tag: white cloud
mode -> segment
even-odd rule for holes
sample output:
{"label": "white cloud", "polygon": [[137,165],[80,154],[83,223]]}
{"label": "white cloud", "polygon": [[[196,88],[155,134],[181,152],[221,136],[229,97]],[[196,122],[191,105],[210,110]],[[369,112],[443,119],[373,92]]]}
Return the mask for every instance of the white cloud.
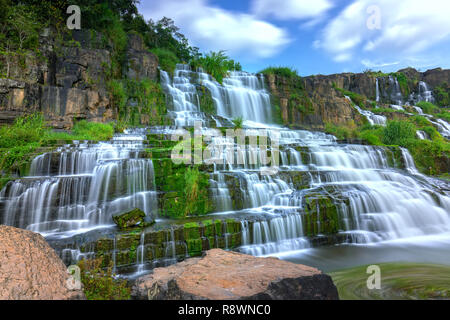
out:
{"label": "white cloud", "polygon": [[317,0],[313,1],[307,0],[253,0],[252,5],[252,11],[258,16],[264,17],[265,16],[272,16],[280,20],[299,19],[305,19],[316,18],[322,15],[333,6],[329,0]]}
{"label": "white cloud", "polygon": [[[389,53],[394,56],[402,57],[406,54],[411,55],[422,52],[430,47],[450,38],[450,21],[449,17],[450,7],[450,0],[398,0],[394,1],[388,0],[357,0],[348,6],[324,28],[320,38],[315,43],[315,48],[323,48],[334,56],[335,61],[343,61],[350,60],[359,49],[366,54]],[[380,9],[381,29],[369,28],[367,22],[373,12],[367,13],[367,9],[375,4]]]}
{"label": "white cloud", "polygon": [[272,56],[276,54],[286,45],[291,42],[286,31],[258,18],[253,15],[240,13],[222,9],[208,4],[207,0],[164,0],[166,1],[141,2],[139,8],[146,19],[150,18],[157,20],[165,16],[173,19],[192,44],[198,46],[204,51],[213,50],[226,50],[228,54],[232,56],[238,54],[242,57],[251,58],[264,58]]}
{"label": "white cloud", "polygon": [[382,62],[374,61],[367,59],[363,59],[360,63],[368,68],[381,68],[388,67],[396,65],[400,64],[399,63],[398,61],[392,62]]}

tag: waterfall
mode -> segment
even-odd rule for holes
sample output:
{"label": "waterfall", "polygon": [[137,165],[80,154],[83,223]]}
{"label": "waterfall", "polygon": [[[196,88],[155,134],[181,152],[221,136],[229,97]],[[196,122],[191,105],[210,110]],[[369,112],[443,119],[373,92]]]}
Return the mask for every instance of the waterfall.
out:
{"label": "waterfall", "polygon": [[380,100],[379,83],[378,78],[376,78],[376,102],[378,103]]}
{"label": "waterfall", "polygon": [[[210,136],[205,148],[211,155],[203,160],[216,160],[205,164],[210,175],[210,189],[217,215],[241,219],[242,246],[237,250],[255,255],[268,255],[311,248],[318,240],[333,236],[348,242],[373,244],[379,242],[450,233],[450,200],[447,182],[424,176],[419,173],[408,150],[388,147],[338,143],[336,137],[320,132],[283,128],[271,123],[270,97],[264,86],[264,76],[240,72],[230,72],[221,85],[202,70],[194,71],[185,65],[177,65],[173,78],[161,69],[161,82],[169,103],[169,114],[177,126],[191,126],[200,120],[202,134]],[[157,199],[152,161],[143,156],[146,145],[146,129],[133,129],[117,135],[111,141],[95,143],[81,142],[63,146],[52,152],[37,156],[32,162],[29,176],[9,182],[1,192],[0,211],[3,223],[40,232],[46,236],[67,237],[93,229],[112,225],[111,215],[137,207],[149,216],[157,213]],[[246,142],[265,134],[269,145],[265,155],[279,151],[279,164],[271,164],[273,171],[267,171],[262,145],[238,144],[238,138],[220,136],[221,131],[207,127],[213,121],[217,125],[239,116],[243,117]],[[168,263],[176,262],[186,243],[175,240],[174,229],[167,231],[165,254]],[[136,249],[136,269],[139,273],[145,269],[145,234],[142,233]],[[211,97],[217,114],[213,117],[201,111],[202,86]],[[386,118],[354,106],[372,124],[385,125]],[[450,133],[448,122],[426,115],[444,136]],[[395,103],[402,104],[401,92],[397,80],[389,76]],[[164,126],[151,128],[156,132],[170,134],[176,129]],[[68,258],[81,255],[78,250],[67,249],[64,253]],[[230,237],[224,229],[226,246],[231,245],[235,239]],[[113,261],[119,252],[114,238]],[[377,78],[377,102],[380,97]]]}
{"label": "waterfall", "polygon": [[174,76],[172,82],[166,71],[161,71],[161,83],[172,101],[173,107],[172,111],[176,126],[193,126],[195,120],[204,122],[205,117],[200,110],[200,99],[196,87],[202,85],[207,88],[213,99],[217,115],[226,118],[232,118],[242,117],[243,119],[262,123],[270,122],[271,116],[270,94],[264,89],[264,79],[262,75],[258,76],[245,72],[231,71],[223,81],[222,86],[209,75],[201,71],[192,71],[188,65],[178,64],[174,72]]}
{"label": "waterfall", "polygon": [[390,76],[388,78],[389,80],[391,93],[390,97],[391,99],[395,104],[400,106],[403,105],[403,96],[400,89],[400,86],[396,77]]}
{"label": "waterfall", "polygon": [[[234,155],[240,154],[245,161],[240,164],[232,163],[223,153],[215,154],[216,158],[221,159],[221,164],[214,164],[214,171],[211,175],[211,189],[218,211],[228,214],[238,211],[242,219],[242,252],[258,255],[265,255],[308,248],[310,244],[303,232],[305,203],[311,196],[329,199],[336,208],[339,221],[339,233],[345,235],[350,242],[367,243],[441,233],[450,231],[450,198],[436,188],[432,180],[419,174],[407,149],[401,149],[405,171],[400,171],[392,167],[393,157],[390,150],[385,147],[338,144],[335,137],[321,133],[280,128],[270,124],[269,109],[269,99],[263,87],[263,78],[240,72],[230,73],[221,86],[201,71],[189,77],[192,85],[200,80],[209,90],[216,104],[218,115],[230,118],[242,116],[252,128],[266,128],[269,137],[279,132],[280,164],[277,172],[271,176],[261,174],[259,161],[248,164],[248,158],[258,159],[258,149],[243,147],[226,138],[213,138],[211,144],[231,149]],[[401,105],[403,101],[398,81],[390,76],[393,101]],[[360,113],[367,117],[370,123],[383,125],[387,119],[355,106]],[[326,226],[317,219],[316,228],[318,233],[326,232]],[[250,224],[245,220],[246,215],[259,217]],[[246,128],[246,134],[252,135],[255,129]],[[393,108],[404,109],[393,104]]]}
{"label": "waterfall", "polygon": [[417,130],[416,133],[417,137],[421,140],[424,140],[429,139],[429,138],[426,132],[425,132],[421,130]]}
{"label": "waterfall", "polygon": [[372,112],[368,110],[362,110],[359,106],[355,105],[354,106],[358,111],[361,115],[365,116],[371,125],[380,125],[385,126],[386,124],[387,119],[385,116],[381,115],[377,115]]}
{"label": "waterfall", "polygon": [[418,81],[417,93],[411,93],[410,97],[409,98],[413,103],[417,103],[421,101],[424,101],[434,103],[435,100],[433,95],[432,90],[429,89],[427,83],[423,81]]}
{"label": "waterfall", "polygon": [[90,143],[77,143],[59,148],[55,151],[38,156],[32,162],[29,176],[8,183],[2,191],[2,197],[6,199],[3,206],[3,223],[27,229],[47,235],[71,235],[104,225],[112,225],[112,215],[139,207],[148,215],[153,215],[156,211],[156,197],[152,160],[139,158],[139,151],[143,149],[144,133],[138,131],[116,135],[110,142]]}

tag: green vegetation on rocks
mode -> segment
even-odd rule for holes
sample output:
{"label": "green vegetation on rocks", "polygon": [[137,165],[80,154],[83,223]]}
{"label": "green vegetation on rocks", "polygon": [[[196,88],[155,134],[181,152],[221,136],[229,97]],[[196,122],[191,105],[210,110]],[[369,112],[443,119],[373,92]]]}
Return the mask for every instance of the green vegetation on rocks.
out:
{"label": "green vegetation on rocks", "polygon": [[228,57],[225,53],[225,51],[221,51],[215,52],[212,51],[204,55],[200,55],[196,58],[192,59],[190,63],[193,68],[201,67],[204,71],[211,75],[214,79],[221,83],[223,82],[223,78],[227,76],[228,71],[241,71],[242,69],[241,65]]}
{"label": "green vegetation on rocks", "polygon": [[299,77],[298,72],[293,68],[289,67],[285,67],[279,66],[280,67],[275,67],[271,66],[273,67],[268,67],[258,72],[266,75],[271,74],[283,77],[287,79],[294,79]]}
{"label": "green vegetation on rocks", "polygon": [[164,123],[164,118],[166,111],[165,97],[160,84],[148,79],[139,81],[135,80],[128,79],[124,80],[112,80],[108,82],[108,87],[111,97],[111,102],[118,112],[118,122],[123,126],[158,125]]}
{"label": "green vegetation on rocks", "polygon": [[[393,145],[407,148],[411,154],[419,171],[429,175],[441,175],[448,172],[448,159],[450,156],[450,143],[440,135],[434,127],[430,124],[426,118],[417,115],[404,120],[389,121],[385,127],[367,124],[359,127],[351,123],[346,125],[338,126],[327,123],[326,132],[334,135],[339,139],[358,138],[366,140],[369,144],[376,145]],[[421,140],[416,137],[416,130],[423,130],[429,135],[431,140]]]}
{"label": "green vegetation on rocks", "polygon": [[141,210],[137,208],[134,209],[123,213],[113,215],[113,218],[112,216],[114,222],[120,229],[124,229],[138,225],[143,225],[146,214]]}
{"label": "green vegetation on rocks", "polygon": [[163,172],[165,177],[157,178],[157,185],[164,193],[161,197],[161,215],[173,218],[183,218],[189,216],[193,216],[204,215],[213,211],[213,203],[209,196],[209,174],[201,171],[196,166],[190,167],[183,164],[177,165],[172,162],[171,159],[163,159],[154,162],[156,173],[162,166],[168,170]]}
{"label": "green vegetation on rocks", "polygon": [[87,299],[90,300],[129,300],[131,297],[131,289],[127,285],[127,281],[122,279],[115,279],[112,270],[113,268],[111,263],[106,269],[102,268],[102,259],[93,259],[87,260],[83,259],[78,263],[81,273],[81,281],[83,284],[83,289]]}
{"label": "green vegetation on rocks", "polygon": [[49,129],[42,114],[37,113],[17,118],[13,125],[5,125],[0,127],[0,171],[6,174],[19,170],[35,156],[34,152],[40,147],[50,145],[52,141],[59,140],[106,140],[111,138],[114,132],[114,128],[112,124],[108,124],[89,122],[83,120],[75,124],[71,132],[54,132]]}

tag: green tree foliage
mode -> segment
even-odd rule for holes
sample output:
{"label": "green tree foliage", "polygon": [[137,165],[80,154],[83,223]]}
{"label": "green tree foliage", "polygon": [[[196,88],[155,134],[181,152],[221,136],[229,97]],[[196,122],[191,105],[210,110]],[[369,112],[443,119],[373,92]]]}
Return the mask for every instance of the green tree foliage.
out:
{"label": "green tree foliage", "polygon": [[175,70],[176,64],[180,62],[179,58],[177,57],[175,53],[167,49],[163,48],[152,48],[154,49],[150,49],[150,52],[154,53],[158,58],[160,68],[170,73],[171,74],[173,74],[174,70]]}
{"label": "green tree foliage", "polygon": [[157,48],[164,48],[174,53],[180,61],[187,63],[192,58],[198,55],[198,48],[190,46],[186,37],[179,32],[179,28],[175,25],[173,20],[164,16],[163,18],[157,21],[149,20],[148,25],[148,32],[145,33],[144,38],[146,44],[150,49]]}
{"label": "green tree foliage", "polygon": [[204,55],[197,56],[197,57],[191,60],[191,67],[196,68],[201,67],[202,69],[213,77],[220,83],[222,83],[224,77],[226,77],[229,71],[241,71],[242,69],[240,63],[236,62],[232,59],[225,55],[225,51],[221,50],[222,51],[214,52],[212,51]]}
{"label": "green tree foliage", "polygon": [[283,66],[275,67],[271,66],[260,71],[259,73],[266,74],[272,74],[284,77],[289,79],[290,78],[294,78],[299,77],[297,70],[293,68],[289,67],[281,67]]}

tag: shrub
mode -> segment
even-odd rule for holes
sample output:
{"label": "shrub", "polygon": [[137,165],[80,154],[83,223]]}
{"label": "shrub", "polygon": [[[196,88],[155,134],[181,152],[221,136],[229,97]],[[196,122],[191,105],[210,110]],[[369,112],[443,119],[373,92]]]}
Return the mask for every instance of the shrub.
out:
{"label": "shrub", "polygon": [[82,138],[78,140],[88,140],[103,141],[112,138],[114,131],[114,127],[110,122],[109,124],[92,122],[88,122],[85,120],[76,123],[73,128],[72,131],[77,138]]}
{"label": "shrub", "polygon": [[284,67],[280,66],[276,67],[272,66],[259,71],[259,73],[266,74],[271,74],[281,76],[287,78],[292,78],[299,77],[297,70],[293,68],[289,67]]}
{"label": "shrub", "polygon": [[423,111],[426,115],[427,114],[439,113],[440,109],[436,106],[433,104],[429,102],[422,101],[416,104],[416,106],[420,107]]}
{"label": "shrub", "polygon": [[404,121],[389,121],[385,128],[384,127],[383,133],[382,142],[387,145],[405,145],[405,141],[409,139],[415,139],[416,133],[416,127],[412,123]]}
{"label": "shrub", "polygon": [[190,64],[194,68],[200,67],[214,78],[220,83],[223,83],[223,78],[227,76],[228,71],[236,70],[241,71],[241,65],[228,57],[222,49],[221,51],[215,52],[212,51],[205,55],[192,59]]}
{"label": "shrub", "polygon": [[344,125],[336,125],[329,123],[328,122],[325,126],[325,130],[326,132],[335,136],[339,139],[345,139],[354,138],[358,137],[358,133],[357,128],[354,122],[352,120],[350,121]]}
{"label": "shrub", "polygon": [[162,70],[166,71],[173,75],[177,63],[181,62],[180,61],[176,55],[176,54],[169,50],[164,48],[154,48],[150,50],[150,51],[158,57],[159,64]]}
{"label": "shrub", "polygon": [[448,83],[444,83],[440,86],[436,86],[433,91],[436,102],[439,106],[450,106],[450,87],[446,84]]}
{"label": "shrub", "polygon": [[235,127],[235,129],[242,129],[243,127],[243,119],[242,117],[238,117],[232,120],[232,121]]}
{"label": "shrub", "polygon": [[33,114],[17,118],[12,126],[4,126],[0,127],[0,148],[7,148],[21,146],[31,143],[36,143],[40,142],[45,131],[45,122],[42,114]]}

